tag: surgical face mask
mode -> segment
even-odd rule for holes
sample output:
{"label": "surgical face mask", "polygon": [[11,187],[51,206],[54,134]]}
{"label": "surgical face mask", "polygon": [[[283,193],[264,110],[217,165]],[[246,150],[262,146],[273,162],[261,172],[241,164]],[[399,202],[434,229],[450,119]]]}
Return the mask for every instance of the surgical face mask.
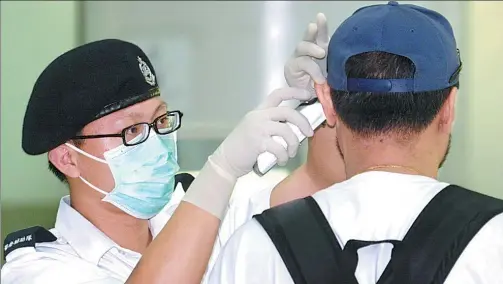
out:
{"label": "surgical face mask", "polygon": [[146,141],[136,146],[129,146],[121,145],[104,153],[105,160],[98,158],[79,149],[72,144],[65,144],[80,153],[97,161],[108,164],[115,181],[115,187],[108,193],[95,186],[82,177],[79,178],[92,188],[106,196],[102,200],[110,203],[132,216],[141,219],[150,219],[159,213],[166,205],[170,201],[174,188],[174,176],[179,170],[179,165],[177,164],[176,143],[176,137],[174,133],[165,135],[157,135],[153,130]]}

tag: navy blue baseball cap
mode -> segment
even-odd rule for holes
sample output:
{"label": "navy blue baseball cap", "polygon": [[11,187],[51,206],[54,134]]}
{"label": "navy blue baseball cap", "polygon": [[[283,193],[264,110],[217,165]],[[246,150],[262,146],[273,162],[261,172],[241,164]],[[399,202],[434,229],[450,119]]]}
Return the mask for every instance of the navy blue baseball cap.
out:
{"label": "navy blue baseball cap", "polygon": [[[332,89],[344,91],[389,93],[394,92],[418,92],[438,90],[455,85],[458,81],[462,65],[451,25],[445,17],[434,11],[414,5],[399,3],[392,1],[387,4],[374,5],[360,8],[341,24],[332,37],[329,44],[327,62],[328,84]],[[367,52],[377,52],[375,51],[389,53],[403,56],[411,60],[415,66],[415,73],[413,78],[407,79],[375,79],[347,78],[345,67],[347,60],[352,56]]]}

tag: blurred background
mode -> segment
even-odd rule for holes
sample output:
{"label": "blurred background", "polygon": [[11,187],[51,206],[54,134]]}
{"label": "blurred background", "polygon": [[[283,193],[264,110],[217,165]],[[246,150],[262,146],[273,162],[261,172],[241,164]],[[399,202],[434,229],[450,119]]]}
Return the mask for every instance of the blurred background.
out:
{"label": "blurred background", "polygon": [[[68,190],[47,170],[47,155],[33,157],[25,154],[21,148],[21,130],[23,116],[33,84],[43,69],[61,53],[84,43],[105,38],[117,38],[134,42],[143,48],[155,66],[163,95],[173,109],[181,109],[184,113],[182,127],[179,132],[179,157],[182,170],[196,172],[245,113],[254,107],[272,90],[284,85],[283,65],[295,48],[309,22],[315,20],[316,13],[324,12],[328,19],[331,33],[347,17],[358,8],[366,5],[386,2],[376,1],[249,1],[231,2],[163,1],[1,1],[1,222],[2,240],[8,232],[35,225],[52,228],[59,200]],[[503,34],[498,26],[502,24],[503,2],[481,1],[414,1],[414,3],[436,10],[448,18],[454,28],[464,65],[461,77],[461,89],[458,97],[457,116],[450,155],[441,173],[441,179],[494,196],[503,197],[502,176],[503,149],[500,145],[503,131],[503,87],[501,80],[503,61]],[[240,181],[241,192],[249,193],[280,180],[305,159],[305,148],[285,168],[277,169],[260,179],[252,174]]]}

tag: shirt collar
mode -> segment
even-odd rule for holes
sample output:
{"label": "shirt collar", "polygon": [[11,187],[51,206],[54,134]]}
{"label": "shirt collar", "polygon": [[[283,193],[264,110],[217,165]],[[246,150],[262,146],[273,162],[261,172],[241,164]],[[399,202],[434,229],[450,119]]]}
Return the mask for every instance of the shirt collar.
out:
{"label": "shirt collar", "polygon": [[[68,195],[63,197],[60,201],[56,219],[55,228],[60,234],[76,252],[82,258],[95,264],[97,264],[106,252],[115,247],[122,250],[126,250],[117,244],[97,228],[76,210],[70,206],[70,198]],[[183,197],[184,193],[182,187],[177,187],[170,202],[166,206],[158,215],[149,220],[149,226],[154,239],[162,229]]]}
{"label": "shirt collar", "polygon": [[81,257],[97,265],[103,255],[112,248],[118,246],[109,238],[84,217],[80,213],[70,206],[70,196],[65,196],[61,199],[58,210],[55,227],[57,231],[61,234],[77,253]]}

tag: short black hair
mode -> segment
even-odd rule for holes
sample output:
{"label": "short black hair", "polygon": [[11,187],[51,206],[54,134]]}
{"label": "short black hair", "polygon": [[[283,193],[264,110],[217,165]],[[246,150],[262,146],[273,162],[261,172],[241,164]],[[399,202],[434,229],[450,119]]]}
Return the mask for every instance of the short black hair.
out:
{"label": "short black hair", "polygon": [[[62,182],[68,184],[68,181],[64,173],[63,173],[55,167],[53,163],[49,160],[48,161],[48,169]],[[82,139],[75,139],[71,140],[76,147],[80,147],[84,144],[84,140]],[[82,135],[81,132],[80,132],[75,135],[76,136],[80,136]]]}
{"label": "short black hair", "polygon": [[[354,133],[363,138],[373,138],[383,135],[400,135],[396,138],[408,140],[412,136],[421,132],[428,127],[437,115],[449,96],[451,89],[460,85],[456,85],[440,90],[422,92],[392,93],[352,92],[331,90],[333,105],[342,122]],[[346,73],[349,78],[382,79],[399,79],[414,78],[415,66],[411,60],[405,57],[385,52],[367,52],[350,57],[346,63]]]}

